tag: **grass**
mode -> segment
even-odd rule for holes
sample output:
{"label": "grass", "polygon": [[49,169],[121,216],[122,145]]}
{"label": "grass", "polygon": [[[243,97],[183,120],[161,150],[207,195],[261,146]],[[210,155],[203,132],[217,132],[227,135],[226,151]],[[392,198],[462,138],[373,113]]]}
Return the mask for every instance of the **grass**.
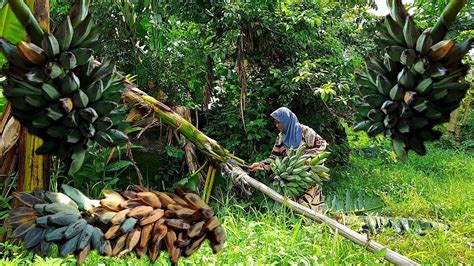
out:
{"label": "grass", "polygon": [[[414,260],[424,264],[474,264],[474,183],[471,179],[474,175],[474,155],[459,150],[449,149],[438,144],[428,146],[428,154],[422,157],[411,154],[406,162],[393,162],[393,155],[385,150],[386,142],[374,142],[359,134],[351,134],[351,146],[355,150],[375,145],[380,152],[373,156],[358,153],[352,156],[348,165],[332,169],[333,180],[324,187],[325,194],[342,194],[347,190],[372,192],[380,196],[386,205],[382,212],[388,216],[418,218],[439,221],[450,225],[450,231],[430,230],[424,236],[408,233],[402,236],[389,229],[371,238],[376,241]],[[384,263],[383,253],[373,254],[332,232],[326,225],[313,223],[282,207],[279,211],[271,211],[264,206],[257,209],[228,196],[223,201],[214,205],[227,234],[227,244],[223,251],[214,255],[207,243],[190,258],[181,258],[180,265],[234,264],[252,265],[271,264],[280,265],[299,264],[375,264]],[[34,257],[16,246],[11,246],[3,250],[13,250],[14,255],[0,260],[0,265],[16,265],[20,264],[47,265],[74,264],[75,260],[71,257],[65,259],[57,258],[57,252],[48,258]],[[93,252],[86,261],[85,265],[149,265],[147,258],[138,259],[133,254],[123,258],[104,258]],[[168,256],[163,252],[156,265],[168,264]]]}
{"label": "grass", "polygon": [[[421,236],[412,234],[400,235],[388,230],[375,237],[377,241],[396,251],[424,264],[441,263],[465,263],[470,264],[474,262],[474,222],[474,184],[472,180],[474,173],[474,155],[458,150],[448,149],[437,144],[429,144],[428,149],[428,155],[421,157],[411,153],[406,162],[393,162],[378,158],[367,159],[362,156],[352,157],[348,166],[333,169],[334,181],[330,183],[326,190],[330,193],[338,193],[345,189],[362,190],[376,193],[382,197],[386,205],[382,213],[387,216],[407,217],[434,220],[450,225],[450,231],[427,231],[427,235]],[[359,148],[362,141],[356,142],[352,140],[353,148]]]}
{"label": "grass", "polygon": [[[277,265],[326,263],[333,264],[344,262],[351,263],[361,261],[376,263],[380,261],[381,255],[372,254],[357,246],[337,235],[331,233],[329,228],[324,225],[312,223],[305,219],[293,214],[289,210],[282,209],[278,212],[258,211],[253,208],[244,208],[238,205],[229,204],[235,200],[228,200],[226,204],[221,205],[218,209],[218,215],[225,228],[228,240],[226,248],[215,256],[207,243],[191,257],[179,259],[181,265],[238,264],[250,265],[273,264]],[[123,258],[106,258],[98,256],[94,251],[86,261],[85,265],[97,265],[101,263],[108,265],[146,265],[150,263],[147,258],[138,259],[133,255]],[[58,261],[55,254],[49,258],[33,259],[30,253],[23,252],[15,254],[15,259],[9,263],[5,260],[0,260],[0,265],[18,265],[19,262],[27,264],[36,261],[37,265],[47,265]],[[168,256],[164,251],[155,265],[168,265]],[[71,257],[60,262],[62,263],[74,263],[74,259]]]}

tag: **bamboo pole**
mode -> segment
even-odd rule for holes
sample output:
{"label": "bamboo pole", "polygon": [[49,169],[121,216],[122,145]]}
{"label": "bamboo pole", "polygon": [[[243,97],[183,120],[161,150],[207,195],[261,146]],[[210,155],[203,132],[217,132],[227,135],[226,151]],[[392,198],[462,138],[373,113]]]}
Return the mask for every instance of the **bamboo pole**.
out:
{"label": "bamboo pole", "polygon": [[365,247],[372,252],[377,252],[384,249],[386,250],[385,257],[388,261],[398,265],[419,265],[410,259],[391,250],[372,240],[367,239],[367,237],[358,233],[328,217],[325,216],[284,197],[260,182],[252,178],[236,164],[243,162],[228,151],[220,146],[216,141],[208,137],[186,120],[181,117],[156,99],[148,95],[129,83],[122,95],[122,100],[129,105],[140,110],[145,114],[149,114],[153,112],[163,123],[174,128],[196,145],[199,150],[220,162],[224,170],[234,179],[238,177],[242,178],[249,185],[267,195],[279,203],[286,204],[292,209],[301,214],[313,220],[322,222],[327,224],[339,234],[357,244]]}
{"label": "bamboo pole", "polygon": [[316,212],[289,199],[284,197],[264,184],[254,179],[239,167],[228,163],[223,163],[222,165],[224,170],[233,178],[241,178],[252,187],[260,191],[274,200],[280,203],[288,206],[300,214],[315,221],[323,222],[342,236],[357,244],[365,247],[372,252],[377,252],[385,249],[385,259],[397,265],[420,265],[412,260],[374,241],[367,238],[367,237],[352,230],[346,226],[320,213]]}

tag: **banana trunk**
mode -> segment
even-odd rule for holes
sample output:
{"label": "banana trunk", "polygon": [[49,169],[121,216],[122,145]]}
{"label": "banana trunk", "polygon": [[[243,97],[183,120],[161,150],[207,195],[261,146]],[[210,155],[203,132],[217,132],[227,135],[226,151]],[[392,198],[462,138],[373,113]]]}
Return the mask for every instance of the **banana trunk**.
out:
{"label": "banana trunk", "polygon": [[154,116],[158,118],[163,123],[175,129],[193,143],[197,149],[219,162],[225,162],[230,159],[233,159],[241,163],[244,163],[242,159],[236,157],[232,153],[221,146],[214,140],[204,134],[188,121],[176,113],[170,108],[137,88],[132,84],[128,83],[122,97],[123,101],[144,114],[154,113]]}
{"label": "banana trunk", "polygon": [[[49,189],[49,183],[50,157],[46,155],[40,155],[36,154],[36,150],[44,144],[42,139],[29,133],[23,126],[20,132],[19,149],[19,174],[17,191],[32,191],[36,189]],[[28,33],[33,42],[41,42],[43,29],[49,32],[49,0],[40,0],[30,1],[29,5],[33,10],[33,17],[27,6],[23,1],[17,1],[9,0],[10,6],[22,22],[28,24],[25,28],[29,29]]]}

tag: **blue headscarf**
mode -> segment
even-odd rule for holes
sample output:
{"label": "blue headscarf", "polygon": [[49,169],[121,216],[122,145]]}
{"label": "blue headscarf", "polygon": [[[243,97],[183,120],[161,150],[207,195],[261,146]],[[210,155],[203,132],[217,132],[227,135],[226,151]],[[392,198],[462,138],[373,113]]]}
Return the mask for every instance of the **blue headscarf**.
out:
{"label": "blue headscarf", "polygon": [[298,148],[301,142],[302,138],[302,128],[295,114],[289,109],[285,107],[281,107],[274,111],[271,115],[274,119],[283,124],[283,130],[282,132],[284,145],[288,148]]}

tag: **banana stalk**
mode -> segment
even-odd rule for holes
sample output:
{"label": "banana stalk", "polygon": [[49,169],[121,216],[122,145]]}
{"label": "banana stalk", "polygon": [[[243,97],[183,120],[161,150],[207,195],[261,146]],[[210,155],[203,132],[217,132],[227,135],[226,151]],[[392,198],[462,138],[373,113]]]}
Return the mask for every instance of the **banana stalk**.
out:
{"label": "banana stalk", "polygon": [[467,0],[451,0],[445,8],[436,23],[431,32],[431,38],[433,39],[433,43],[436,43],[442,40],[445,36],[450,26],[451,26],[460,10],[462,9],[467,2]]}
{"label": "banana stalk", "polygon": [[193,143],[196,147],[199,150],[210,157],[219,162],[225,162],[230,159],[234,159],[240,163],[245,163],[242,159],[236,157],[229,151],[221,146],[214,140],[210,138],[197,129],[194,125],[176,113],[170,108],[137,88],[133,84],[128,83],[122,95],[122,100],[129,105],[132,106],[144,114],[151,111],[161,122],[175,129]]}
{"label": "banana stalk", "polygon": [[[33,15],[28,6],[24,1],[18,0],[9,0],[8,2],[10,7],[13,11],[26,30],[28,35],[35,44],[40,45],[43,37],[43,30],[40,25],[40,24],[48,26],[45,30],[49,32],[49,4],[49,0],[35,1],[32,6],[36,9],[35,14],[41,14],[41,16],[37,16],[37,18]],[[42,12],[38,12],[38,9],[42,9]]]}

